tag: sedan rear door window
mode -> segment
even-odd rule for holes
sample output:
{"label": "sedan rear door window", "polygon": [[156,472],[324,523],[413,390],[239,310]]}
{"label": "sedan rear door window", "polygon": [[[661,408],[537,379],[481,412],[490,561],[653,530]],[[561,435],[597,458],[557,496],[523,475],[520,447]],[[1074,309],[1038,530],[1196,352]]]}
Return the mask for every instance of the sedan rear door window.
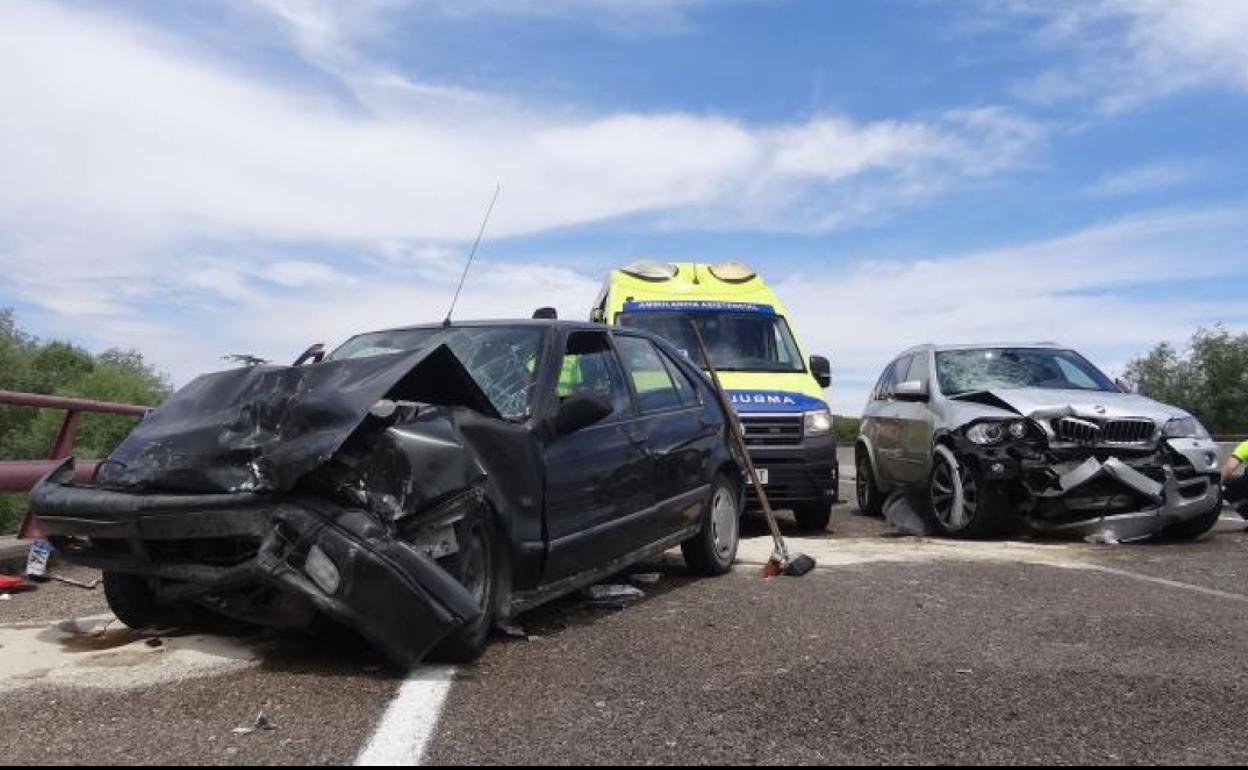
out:
{"label": "sedan rear door window", "polygon": [[681,398],[666,366],[654,346],[646,339],[624,335],[616,335],[616,342],[626,369],[631,379],[638,398],[640,408],[643,413],[648,413],[677,408],[682,405]]}

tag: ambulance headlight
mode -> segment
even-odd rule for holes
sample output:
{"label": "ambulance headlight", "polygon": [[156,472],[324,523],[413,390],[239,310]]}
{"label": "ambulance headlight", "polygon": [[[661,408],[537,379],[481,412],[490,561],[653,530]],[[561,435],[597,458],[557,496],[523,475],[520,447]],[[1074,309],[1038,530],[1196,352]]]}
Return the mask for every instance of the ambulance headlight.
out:
{"label": "ambulance headlight", "polygon": [[833,424],[833,419],[830,410],[826,409],[804,412],[804,435],[809,436],[817,436],[829,434],[832,430]]}

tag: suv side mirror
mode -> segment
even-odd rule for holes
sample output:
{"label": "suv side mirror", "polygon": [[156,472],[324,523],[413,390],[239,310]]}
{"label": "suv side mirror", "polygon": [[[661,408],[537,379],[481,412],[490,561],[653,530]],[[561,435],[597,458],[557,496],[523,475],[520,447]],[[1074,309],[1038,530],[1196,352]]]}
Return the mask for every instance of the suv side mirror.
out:
{"label": "suv side mirror", "polygon": [[556,411],[548,420],[550,429],[554,436],[564,436],[592,426],[609,416],[614,410],[610,401],[597,393],[587,392],[577,392],[563,399]]}
{"label": "suv side mirror", "polygon": [[816,355],[810,357],[810,371],[821,388],[827,388],[832,384],[831,367],[829,359],[825,357]]}
{"label": "suv side mirror", "polygon": [[1138,394],[1138,387],[1136,387],[1122,378],[1115,379],[1115,384],[1121,392],[1128,394]]}
{"label": "suv side mirror", "polygon": [[899,401],[914,402],[925,402],[929,400],[927,388],[923,382],[915,380],[900,383],[895,386],[893,392],[894,398]]}

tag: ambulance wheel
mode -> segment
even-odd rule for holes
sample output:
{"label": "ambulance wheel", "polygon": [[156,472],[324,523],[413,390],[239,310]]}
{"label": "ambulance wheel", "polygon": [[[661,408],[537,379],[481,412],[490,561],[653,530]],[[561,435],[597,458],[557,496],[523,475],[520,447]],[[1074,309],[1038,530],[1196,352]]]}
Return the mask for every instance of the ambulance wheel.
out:
{"label": "ambulance wheel", "polygon": [[795,520],[800,531],[810,533],[826,532],[831,519],[831,502],[819,502],[817,503],[808,503],[795,505],[793,509]]}

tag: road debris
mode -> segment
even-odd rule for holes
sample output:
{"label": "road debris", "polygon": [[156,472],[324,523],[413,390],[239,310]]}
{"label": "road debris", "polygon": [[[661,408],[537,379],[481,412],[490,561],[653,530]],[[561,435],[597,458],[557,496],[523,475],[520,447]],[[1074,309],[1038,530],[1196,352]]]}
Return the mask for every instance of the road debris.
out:
{"label": "road debris", "polygon": [[632,583],[641,586],[648,586],[657,584],[661,580],[662,574],[654,571],[647,573],[639,573],[630,575],[628,579]]}
{"label": "road debris", "polygon": [[644,598],[646,593],[633,585],[617,584],[598,584],[587,587],[582,594],[586,597],[581,605],[589,607],[597,607],[620,608],[628,606]]}
{"label": "road debris", "polygon": [[259,712],[256,717],[252,725],[248,727],[236,727],[231,731],[233,734],[244,735],[267,732],[271,732],[277,730],[277,725],[270,721],[263,712]]}
{"label": "road debris", "polygon": [[516,623],[508,621],[505,621],[496,623],[496,628],[505,635],[511,638],[522,639],[527,638],[527,633],[523,627]]}
{"label": "road debris", "polygon": [[86,590],[94,590],[103,582],[98,578],[90,582],[90,583],[79,581],[50,573],[46,573],[41,579],[57,582]]}
{"label": "road debris", "polygon": [[49,561],[53,552],[51,544],[45,540],[36,540],[29,548],[25,573],[32,578],[41,578],[46,577]]}

